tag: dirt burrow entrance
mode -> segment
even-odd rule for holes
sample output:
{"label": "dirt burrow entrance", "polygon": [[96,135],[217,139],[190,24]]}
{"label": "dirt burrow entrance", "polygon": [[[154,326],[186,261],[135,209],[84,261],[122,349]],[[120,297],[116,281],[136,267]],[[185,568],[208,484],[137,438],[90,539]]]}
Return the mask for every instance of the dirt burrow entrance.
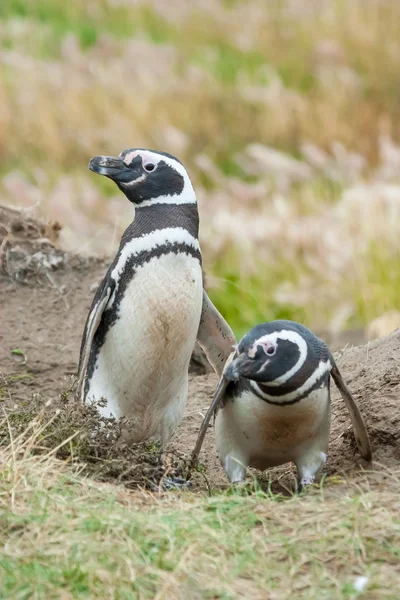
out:
{"label": "dirt burrow entrance", "polygon": [[[68,389],[76,372],[81,337],[84,323],[96,286],[106,271],[109,260],[94,260],[64,253],[56,247],[57,228],[48,230],[54,234],[52,241],[44,237],[47,231],[38,229],[33,234],[31,224],[22,221],[12,232],[9,222],[0,231],[1,257],[0,292],[1,304],[0,339],[0,411],[16,415],[19,411],[29,418],[50,399],[60,403],[60,395]],[[385,339],[346,349],[335,356],[345,380],[355,396],[366,422],[373,447],[375,464],[391,468],[400,464],[400,330]],[[190,376],[189,397],[184,419],[168,450],[188,455],[193,448],[202,419],[215,389],[216,377],[213,373]],[[333,414],[331,440],[326,471],[331,474],[354,469],[359,463],[349,418],[337,391],[333,385]],[[217,459],[212,430],[206,436],[200,460],[207,468],[206,477],[210,486],[225,486],[227,481]],[[288,466],[271,471],[268,475],[276,481],[288,471]],[[69,416],[76,412],[76,406],[63,395]],[[107,472],[107,478],[114,478],[116,471],[111,468]],[[205,484],[203,478],[198,475],[196,481],[202,488]],[[108,435],[106,445],[113,444]]]}

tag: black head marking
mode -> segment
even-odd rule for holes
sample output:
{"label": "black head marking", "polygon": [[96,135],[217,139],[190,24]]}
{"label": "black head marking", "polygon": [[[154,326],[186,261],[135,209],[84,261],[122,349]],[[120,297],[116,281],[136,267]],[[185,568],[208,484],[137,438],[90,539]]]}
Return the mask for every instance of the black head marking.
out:
{"label": "black head marking", "polygon": [[283,376],[293,368],[299,361],[301,357],[307,354],[307,342],[297,329],[287,326],[288,322],[275,321],[258,325],[245,335],[238,345],[238,353],[240,357],[240,373],[242,377],[265,383],[272,382]]}
{"label": "black head marking", "polygon": [[[292,393],[303,386],[318,370],[321,361],[325,362],[329,360],[331,356],[329,350],[323,342],[304,326],[294,322],[281,320],[258,325],[242,338],[238,346],[238,356],[231,364],[227,371],[227,378],[237,382],[239,388],[243,387],[243,380],[256,382],[256,387],[270,397],[284,396]],[[322,368],[321,377],[316,378],[315,385],[321,385],[322,378],[324,385],[330,374]],[[249,385],[245,384],[246,390]]]}
{"label": "black head marking", "polygon": [[187,203],[195,203],[194,192],[189,177],[180,161],[168,153],[144,149],[132,148],[124,150],[118,157],[99,156],[92,159],[89,164],[89,169],[97,173],[112,179],[129,200],[137,206],[165,197],[173,199],[187,193]]}

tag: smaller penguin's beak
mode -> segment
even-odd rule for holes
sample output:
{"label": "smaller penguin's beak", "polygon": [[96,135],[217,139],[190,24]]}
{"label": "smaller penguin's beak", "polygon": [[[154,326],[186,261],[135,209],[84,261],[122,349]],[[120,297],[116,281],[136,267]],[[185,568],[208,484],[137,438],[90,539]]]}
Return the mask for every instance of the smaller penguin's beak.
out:
{"label": "smaller penguin's beak", "polygon": [[243,352],[233,360],[225,370],[224,376],[227,381],[237,381],[241,376],[246,377],[252,371],[253,367],[253,363],[252,361],[245,352]]}
{"label": "smaller penguin's beak", "polygon": [[104,156],[96,156],[90,160],[88,168],[95,173],[106,176],[115,181],[119,181],[124,174],[130,171],[122,159],[118,157]]}

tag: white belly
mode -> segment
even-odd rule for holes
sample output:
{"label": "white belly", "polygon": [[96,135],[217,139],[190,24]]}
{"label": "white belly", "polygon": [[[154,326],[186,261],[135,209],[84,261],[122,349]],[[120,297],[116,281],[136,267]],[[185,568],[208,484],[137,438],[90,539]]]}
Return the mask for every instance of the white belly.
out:
{"label": "white belly", "polygon": [[164,442],[170,438],[182,419],[187,395],[188,366],[197,335],[202,305],[202,273],[200,263],[191,256],[171,253],[151,260],[138,270],[125,292],[119,308],[119,318],[107,333],[105,341],[99,352],[95,368],[86,398],[95,400],[106,399],[107,405],[99,409],[104,416],[125,417],[131,420],[129,424],[130,441],[136,442],[151,438]]}
{"label": "white belly", "polygon": [[295,404],[281,407],[266,403],[250,392],[245,392],[240,399],[228,400],[223,408],[218,412],[215,422],[216,444],[221,463],[227,471],[232,467],[226,466],[228,456],[244,467],[252,466],[262,470],[289,462],[301,463],[304,457],[327,451],[330,428],[330,412],[329,393],[326,388],[316,390],[307,398]]}

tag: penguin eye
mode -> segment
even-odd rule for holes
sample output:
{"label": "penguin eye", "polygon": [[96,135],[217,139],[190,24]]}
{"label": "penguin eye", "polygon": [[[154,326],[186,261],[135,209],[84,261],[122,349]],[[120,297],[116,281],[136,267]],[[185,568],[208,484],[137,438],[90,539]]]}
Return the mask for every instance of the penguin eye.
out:
{"label": "penguin eye", "polygon": [[144,169],[149,172],[153,171],[155,169],[155,165],[152,163],[146,163],[148,164],[144,165]]}
{"label": "penguin eye", "polygon": [[275,346],[277,345],[270,341],[265,341],[259,344],[261,346],[262,350],[265,354],[269,356],[273,356],[276,352],[277,347]]}

